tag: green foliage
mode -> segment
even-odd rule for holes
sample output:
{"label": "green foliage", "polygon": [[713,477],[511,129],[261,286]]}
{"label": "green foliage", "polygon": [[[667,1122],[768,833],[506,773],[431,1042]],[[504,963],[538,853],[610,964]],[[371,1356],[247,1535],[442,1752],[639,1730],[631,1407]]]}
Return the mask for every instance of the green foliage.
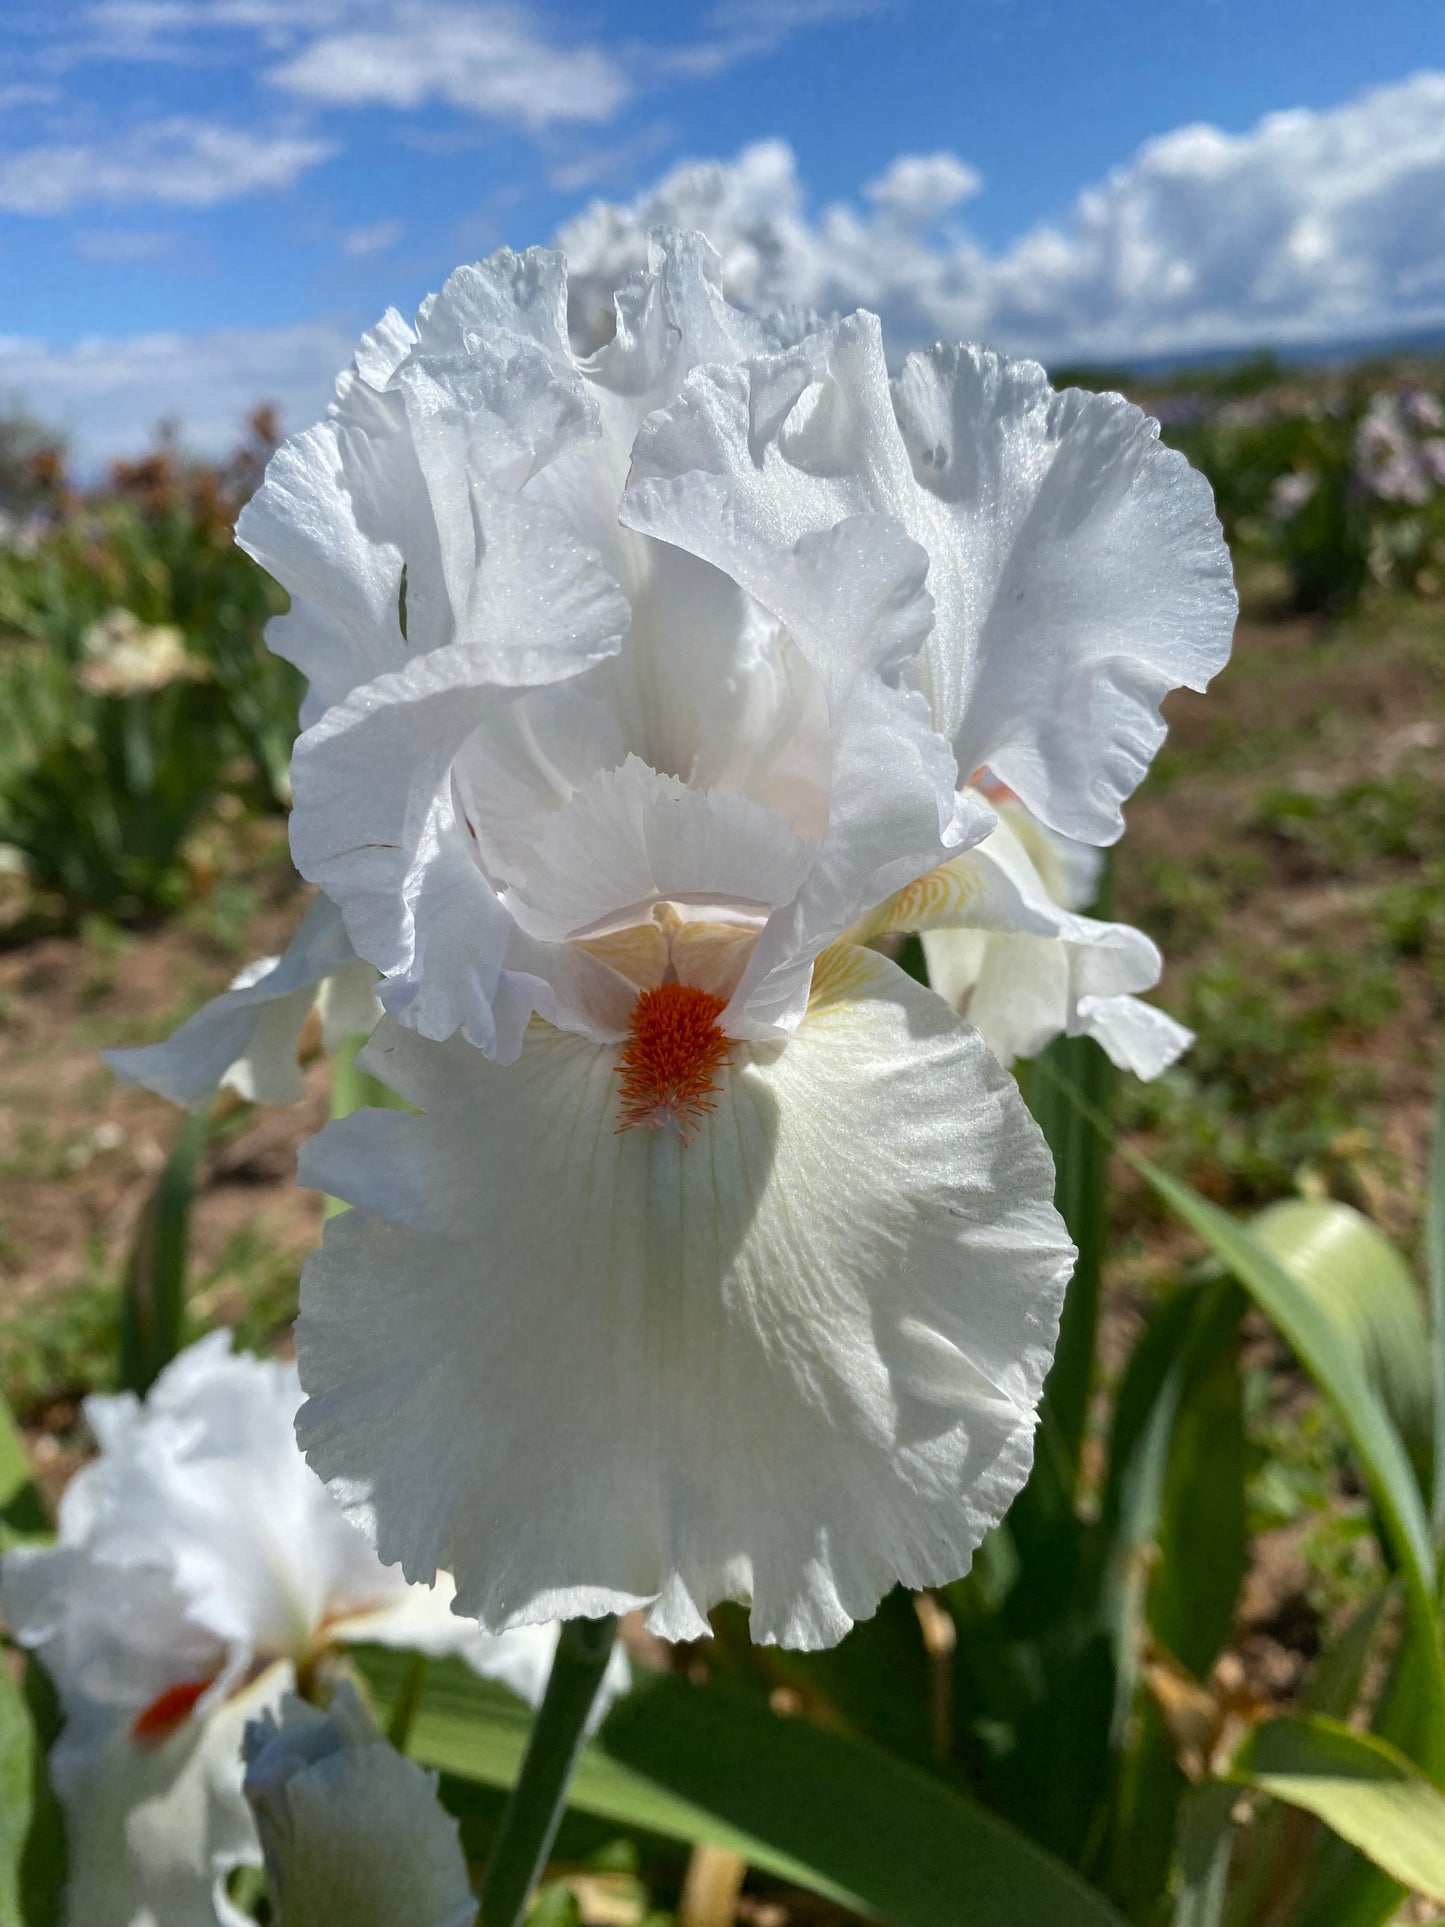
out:
{"label": "green foliage", "polygon": [[0,1397],[0,1552],[19,1541],[46,1533],[49,1523],[46,1510],[32,1479],[24,1442],[7,1403]]}
{"label": "green foliage", "polygon": [[127,919],[176,906],[194,891],[205,861],[194,845],[223,798],[247,810],[284,805],[300,678],[264,648],[260,631],[285,602],[275,585],[235,546],[230,527],[238,503],[256,479],[265,444],[253,441],[225,470],[185,469],[164,451],[132,466],[119,465],[111,487],[82,499],[55,480],[30,541],[0,544],[0,842],[19,850],[35,889],[56,896],[69,911],[98,908]]}
{"label": "green foliage", "polygon": [[1240,563],[1266,562],[1282,570],[1296,609],[1340,611],[1377,583],[1437,595],[1445,552],[1445,497],[1429,416],[1434,394],[1402,394],[1398,377],[1388,370],[1307,377],[1265,356],[1224,368],[1193,370],[1148,405],[1159,408],[1168,436],[1210,479],[1226,534]]}
{"label": "green foliage", "polygon": [[210,1129],[207,1113],[186,1117],[144,1212],[126,1270],[120,1317],[120,1373],[122,1387],[143,1396],[181,1347],[185,1339],[187,1262],[190,1220],[199,1161]]}
{"label": "green foliage", "polygon": [[[46,1774],[45,1755],[59,1727],[47,1680],[39,1667],[26,1667],[22,1680],[0,1647],[0,1922],[21,1927],[57,1927],[65,1858],[58,1804]],[[32,1479],[24,1443],[7,1404],[0,1397],[0,1552],[47,1536],[49,1515]]]}
{"label": "green foliage", "polygon": [[[879,1748],[776,1715],[735,1689],[663,1677],[618,1705],[580,1761],[570,1795],[574,1807],[650,1833],[712,1843],[742,1854],[752,1865],[902,1927],[957,1927],[973,1918],[992,1927],[1118,1927],[1118,1916],[1064,1867],[940,1779],[897,1761]],[[528,1732],[527,1712],[503,1690],[480,1680],[456,1661],[430,1667],[408,1743],[412,1758],[465,1779],[506,1787],[516,1779]],[[360,1653],[362,1669],[384,1717],[404,1678],[405,1657],[377,1648]]]}
{"label": "green foliage", "polygon": [[1258,1727],[1235,1760],[1229,1777],[1316,1815],[1402,1885],[1445,1905],[1445,1793],[1395,1748],[1375,1735],[1359,1733],[1339,1722],[1316,1716],[1307,1720],[1279,1719]]}
{"label": "green foliage", "polygon": [[54,1295],[9,1314],[0,1326],[0,1395],[22,1416],[57,1398],[67,1400],[92,1389],[113,1387],[117,1370],[120,1296],[116,1279],[105,1269],[103,1252],[94,1242],[88,1250],[84,1276]]}
{"label": "green foliage", "polygon": [[[1054,1366],[1048,1379],[1041,1422],[1045,1476],[1056,1475],[1064,1482],[1057,1499],[1063,1506],[1077,1481],[1093,1378],[1107,1225],[1106,1147],[1075,1106],[1060,1099],[1057,1083],[1046,1077],[1030,1076],[1031,1066],[1020,1066],[1020,1084],[1053,1152],[1057,1176],[1055,1201],[1079,1253],[1062,1320]],[[1101,1050],[1086,1039],[1061,1039],[1052,1047],[1049,1061],[1099,1109],[1109,1110],[1118,1077]]]}
{"label": "green foliage", "polygon": [[1326,793],[1272,785],[1258,799],[1251,827],[1296,852],[1305,874],[1327,879],[1376,861],[1415,861],[1436,856],[1445,843],[1445,796],[1430,776],[1414,768],[1404,768],[1389,778],[1363,778]]}
{"label": "green foliage", "polygon": [[1426,1239],[1427,1270],[1431,1313],[1431,1356],[1435,1419],[1433,1501],[1433,1526],[1437,1545],[1445,1550],[1445,1071],[1441,1072],[1431,1151]]}
{"label": "green foliage", "polygon": [[88,695],[74,687],[68,665],[33,648],[11,648],[0,667],[0,702],[6,722],[0,735],[0,838],[23,854],[32,883],[72,904],[127,914],[178,903],[186,886],[181,847],[216,790],[216,771],[205,755],[221,724],[220,692],[210,683],[180,682],[149,693],[128,696]]}
{"label": "green foliage", "polygon": [[1405,1445],[1423,1493],[1430,1494],[1433,1479],[1434,1405],[1429,1334],[1420,1291],[1401,1255],[1361,1213],[1338,1201],[1297,1199],[1279,1202],[1258,1215],[1252,1226],[1253,1236],[1326,1308],[1388,1412]]}
{"label": "green foliage", "polygon": [[1436,987],[1445,991],[1445,863],[1437,859],[1419,867],[1413,874],[1384,889],[1377,909],[1382,934],[1394,955],[1423,960]]}
{"label": "green foliage", "polygon": [[[114,1389],[120,1378],[121,1320],[125,1294],[125,1268],[117,1277],[98,1244],[91,1245],[84,1274],[72,1284],[8,1315],[0,1325],[0,1393],[17,1413],[30,1414],[57,1400],[69,1404],[91,1391]],[[184,1342],[188,1343],[218,1322],[228,1323],[242,1349],[268,1349],[289,1328],[297,1309],[299,1260],[268,1243],[254,1228],[242,1227],[230,1236],[215,1263],[197,1279],[188,1282]]]}
{"label": "green foliage", "polygon": [[542,1889],[526,1917],[530,1927],[585,1927],[582,1914],[572,1889],[566,1883],[558,1882]]}
{"label": "green foliage", "polygon": [[0,1921],[15,1927],[56,1927],[64,1868],[64,1851],[58,1804],[45,1774],[45,1740],[26,1690],[15,1678],[0,1651]]}
{"label": "green foliage", "polygon": [[1303,1171],[1335,1172],[1342,1146],[1358,1142],[1361,1114],[1374,1089],[1372,1072],[1361,1064],[1341,1065],[1334,1052],[1341,1038],[1371,1033],[1398,1009],[1400,991],[1391,955],[1383,946],[1357,951],[1321,941],[1276,947],[1266,954],[1234,944],[1205,959],[1184,990],[1180,1015],[1197,1035],[1186,1061],[1150,1085],[1132,1084],[1123,1092],[1121,1121],[1132,1131],[1151,1135],[1162,1147],[1160,1161],[1204,1190],[1243,1203],[1263,1203],[1293,1188]]}
{"label": "green foliage", "polygon": [[1431,1772],[1445,1771],[1445,1653],[1441,1649],[1434,1557],[1424,1499],[1389,1411],[1369,1380],[1354,1331],[1343,1325],[1329,1296],[1313,1292],[1307,1271],[1297,1276],[1233,1219],[1140,1157],[1130,1158],[1175,1214],[1204,1240],[1283,1333],[1343,1424],[1374,1496],[1384,1542],[1400,1574],[1418,1660],[1417,1686],[1422,1696],[1424,1763]]}
{"label": "green foliage", "polygon": [[1302,1404],[1275,1372],[1257,1363],[1243,1375],[1249,1449],[1246,1491],[1248,1527],[1252,1534],[1291,1527],[1297,1531],[1299,1556],[1305,1570],[1304,1605],[1319,1624],[1338,1617],[1377,1595],[1380,1581],[1380,1555],[1366,1499],[1359,1492],[1349,1441],[1330,1407],[1316,1400]]}

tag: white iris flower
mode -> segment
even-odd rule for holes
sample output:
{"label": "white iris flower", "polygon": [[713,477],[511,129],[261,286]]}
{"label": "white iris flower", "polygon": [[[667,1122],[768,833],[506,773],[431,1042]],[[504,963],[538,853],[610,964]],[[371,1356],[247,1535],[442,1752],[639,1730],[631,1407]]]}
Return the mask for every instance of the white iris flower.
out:
{"label": "white iris flower", "polygon": [[[452,1587],[444,1575],[431,1591],[382,1566],[297,1452],[292,1424],[301,1393],[294,1366],[230,1354],[228,1335],[214,1332],[174,1360],[143,1403],[128,1395],[90,1398],[85,1408],[101,1454],[66,1487],[55,1549],[16,1548],[4,1559],[0,1590],[7,1624],[18,1642],[39,1652],[57,1687],[67,1721],[50,1763],[67,1818],[67,1919],[72,1927],[227,1927],[246,1918],[224,1896],[228,1872],[262,1857],[241,1787],[243,1727],[309,1677],[332,1648],[358,1640],[454,1654],[536,1702],[545,1682],[558,1629],[541,1625],[493,1639],[450,1612]],[[613,1693],[626,1681],[620,1655],[607,1685]]]}
{"label": "white iris flower", "polygon": [[414,1581],[452,1570],[459,1609],[493,1628],[640,1606],[663,1637],[698,1637],[718,1599],[748,1600],[756,1639],[828,1645],[894,1584],[952,1579],[1028,1475],[1038,1400],[1072,1260],[1042,1139],[980,1033],[859,940],[880,930],[987,926],[1049,939],[1070,972],[1055,1028],[1153,979],[1059,921],[1046,890],[1021,877],[986,795],[963,779],[987,767],[1052,831],[1107,843],[1163,734],[1159,702],[1178,683],[1200,688],[1227,657],[1235,601],[1207,485],[1122,398],[1051,391],[1039,367],[951,347],[910,358],[890,385],[876,319],[863,313],[783,339],[724,302],[716,258],[698,236],[663,235],[617,297],[614,337],[585,360],[569,344],[562,258],[505,251],[455,274],[409,327],[393,312],[363,341],[329,418],[278,451],[239,537],[293,595],[270,640],[311,679],[294,766],[293,853],[379,976],[384,1018],[365,1061],[421,1113],[362,1112],[331,1126],[304,1157],[305,1180],[357,1206],[332,1222],[303,1283],[301,1441],[351,1516]]}

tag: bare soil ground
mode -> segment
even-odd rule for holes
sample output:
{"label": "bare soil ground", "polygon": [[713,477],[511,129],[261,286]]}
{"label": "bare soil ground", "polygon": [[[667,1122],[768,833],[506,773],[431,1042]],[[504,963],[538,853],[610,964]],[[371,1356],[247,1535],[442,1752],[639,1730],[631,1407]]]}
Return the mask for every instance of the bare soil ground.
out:
{"label": "bare soil ground", "polygon": [[[118,1291],[140,1218],[177,1134],[180,1117],[166,1102],[118,1082],[102,1059],[105,1047],[153,1042],[229,982],[243,962],[283,947],[305,902],[286,855],[283,825],[269,824],[238,837],[234,872],[184,916],[139,932],[92,924],[74,935],[44,935],[0,949],[0,1382],[29,1436],[41,1480],[54,1495],[85,1444],[76,1420],[79,1397],[113,1381]],[[207,1145],[191,1228],[191,1309],[198,1322],[234,1322],[250,1314],[281,1332],[291,1313],[301,1264],[320,1234],[321,1200],[295,1186],[297,1147],[325,1121],[328,1073],[319,1062],[309,1070],[306,1100],[291,1110],[260,1110],[237,1103]]]}
{"label": "bare soil ground", "polygon": [[[1243,621],[1232,663],[1206,695],[1178,691],[1165,707],[1171,734],[1152,776],[1131,806],[1118,868],[1118,914],[1149,929],[1166,953],[1159,1000],[1199,1030],[1202,1048],[1184,1063],[1206,1086],[1222,1058],[1224,1083],[1240,1073],[1229,1054],[1259,1014],[1248,1007],[1251,986],[1275,992],[1279,1034],[1248,1040],[1270,1074],[1231,1092],[1242,1126],[1267,1123],[1273,1097],[1288,1098],[1302,1083],[1336,1096],[1349,1116],[1312,1168],[1291,1172],[1355,1203],[1407,1246],[1418,1237],[1445,1004],[1445,785],[1445,613],[1437,603],[1373,611],[1334,628],[1306,618]],[[1248,1173],[1214,1168],[1201,1150],[1188,1176],[1225,1203],[1254,1203]],[[1217,997],[1201,999],[1199,987],[1228,964],[1240,973]],[[1158,1121],[1142,1135],[1157,1149]]]}

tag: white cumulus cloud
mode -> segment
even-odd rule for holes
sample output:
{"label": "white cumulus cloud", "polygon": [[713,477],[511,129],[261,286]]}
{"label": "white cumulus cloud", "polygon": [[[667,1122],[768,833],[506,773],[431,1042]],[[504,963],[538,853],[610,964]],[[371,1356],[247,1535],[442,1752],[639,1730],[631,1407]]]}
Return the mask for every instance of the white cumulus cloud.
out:
{"label": "white cumulus cloud", "polygon": [[927,227],[965,200],[977,194],[984,184],[977,171],[949,152],[924,156],[906,155],[897,158],[884,173],[865,185],[864,193],[873,204],[912,226]]}
{"label": "white cumulus cloud", "polygon": [[[810,209],[792,150],[779,140],[751,146],[734,160],[681,166],[626,206],[597,202],[560,232],[574,273],[574,317],[583,335],[602,328],[613,287],[643,256],[647,228],[656,222],[703,228],[718,246],[733,298],[759,308],[796,304],[826,312],[866,306],[882,314],[895,349],[935,339],[981,339],[1055,360],[1094,359],[1380,334],[1445,318],[1445,75],[1428,73],[1330,110],[1273,114],[1242,135],[1194,126],[1155,140],[1078,198],[1065,216],[990,252],[964,226],[980,182],[966,162],[953,155],[902,155],[850,202]],[[227,446],[252,404],[274,398],[292,426],[316,419],[352,346],[350,331],[319,321],[287,328],[89,341],[67,349],[31,340],[0,341],[0,386],[39,415],[71,429],[88,458],[139,448],[159,418],[179,418],[191,445],[210,453]],[[138,145],[121,140],[51,180],[47,206],[82,198],[139,198]],[[201,203],[227,182],[267,175],[260,161],[227,169],[180,140],[196,171],[164,188],[159,167],[146,176],[146,197]],[[35,207],[43,191],[14,155],[0,163],[0,205]],[[340,238],[351,254],[389,245],[389,222]],[[272,0],[225,0],[230,6],[268,7]]]}
{"label": "white cumulus cloud", "polygon": [[436,102],[528,129],[608,123],[635,97],[669,87],[678,80],[713,78],[741,62],[770,54],[791,37],[876,12],[887,0],[720,0],[712,7],[680,10],[672,28],[690,37],[659,44],[619,31],[622,15],[589,36],[564,35],[535,0],[81,0],[83,29],[69,36],[67,65],[95,59],[180,63],[214,60],[220,47],[241,37],[252,42],[269,81],[299,98],[324,107],[382,105],[410,111]]}
{"label": "white cumulus cloud", "polygon": [[335,147],[327,140],[300,134],[255,134],[188,116],[179,116],[137,127],[107,143],[49,143],[0,154],[0,209],[24,215],[53,216],[84,206],[154,203],[207,208],[255,191],[289,187],[306,170],[329,157]]}
{"label": "white cumulus cloud", "polygon": [[1275,113],[1237,136],[1201,124],[1153,141],[1077,199],[1063,221],[1038,226],[1001,251],[989,252],[957,228],[955,211],[980,185],[973,169],[953,155],[903,156],[864,190],[867,209],[837,203],[810,214],[792,153],[783,142],[759,143],[731,162],[684,165],[626,207],[595,203],[558,237],[584,275],[576,304],[583,327],[594,326],[610,285],[642,256],[647,226],[659,221],[701,227],[715,240],[735,298],[760,308],[792,302],[826,311],[865,305],[881,313],[896,343],[971,337],[1054,357],[1110,357],[1272,342],[1285,344],[1403,328],[1445,316],[1445,73],[1423,73],[1330,110]]}
{"label": "white cumulus cloud", "polygon": [[611,292],[623,274],[643,261],[648,228],[658,224],[701,229],[720,251],[728,290],[741,304],[762,309],[795,305],[826,311],[866,306],[883,313],[895,338],[912,341],[942,332],[932,319],[942,300],[956,293],[959,260],[976,258],[968,243],[934,232],[940,216],[977,189],[975,172],[953,155],[902,156],[865,189],[872,206],[868,213],[836,204],[809,218],[793,152],[786,142],[772,139],[749,147],[733,162],[688,163],[671,171],[658,185],[625,206],[598,201],[561,230],[557,238],[572,267],[573,323],[584,339],[604,331]]}
{"label": "white cumulus cloud", "polygon": [[525,11],[510,5],[457,6],[441,0],[403,0],[376,23],[324,33],[270,71],[270,81],[294,95],[328,105],[383,104],[408,110],[435,101],[535,130],[555,123],[608,121],[627,102],[633,88],[621,66],[599,46],[557,43],[547,38]]}

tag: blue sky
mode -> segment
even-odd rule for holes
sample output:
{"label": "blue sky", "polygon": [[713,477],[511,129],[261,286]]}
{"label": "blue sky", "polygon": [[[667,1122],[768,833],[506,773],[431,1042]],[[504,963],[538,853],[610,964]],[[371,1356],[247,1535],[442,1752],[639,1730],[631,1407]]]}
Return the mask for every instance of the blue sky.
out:
{"label": "blue sky", "polygon": [[[1445,92],[1445,8],[1436,0],[1182,0],[1173,7],[1123,0],[722,0],[714,7],[557,5],[527,0],[55,0],[43,8],[7,8],[0,43],[0,390],[65,420],[99,448],[139,435],[158,413],[179,413],[206,442],[250,380],[280,395],[289,412],[325,395],[321,370],[389,301],[408,309],[456,263],[500,243],[543,241],[597,197],[632,204],[688,158],[736,158],[769,140],[773,171],[749,175],[741,252],[776,213],[802,294],[875,304],[905,332],[980,330],[1010,347],[1095,354],[1366,329],[1445,312]],[[878,187],[902,156],[934,165],[904,189]],[[1205,122],[1234,144],[1180,135]]]}

